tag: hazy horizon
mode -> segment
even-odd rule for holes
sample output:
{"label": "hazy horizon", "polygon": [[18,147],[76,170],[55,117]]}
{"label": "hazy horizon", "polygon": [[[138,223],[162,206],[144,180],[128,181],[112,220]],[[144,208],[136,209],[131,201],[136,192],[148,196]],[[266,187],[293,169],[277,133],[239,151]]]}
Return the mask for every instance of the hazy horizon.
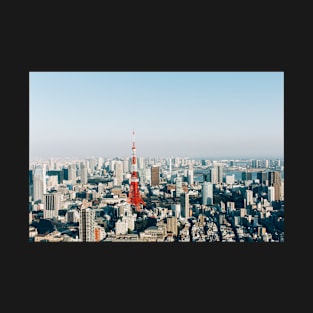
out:
{"label": "hazy horizon", "polygon": [[29,160],[51,158],[122,157],[131,157],[132,133],[134,129],[138,157],[177,157],[219,159],[272,158],[284,158],[284,72],[29,72]]}

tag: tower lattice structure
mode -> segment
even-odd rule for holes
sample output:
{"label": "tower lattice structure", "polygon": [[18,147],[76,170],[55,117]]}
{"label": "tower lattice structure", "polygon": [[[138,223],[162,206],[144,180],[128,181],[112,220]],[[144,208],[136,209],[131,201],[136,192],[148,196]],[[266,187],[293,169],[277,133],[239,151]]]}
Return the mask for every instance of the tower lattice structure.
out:
{"label": "tower lattice structure", "polygon": [[135,132],[133,129],[132,136],[132,161],[131,176],[131,180],[129,193],[128,198],[128,203],[129,203],[134,206],[136,212],[140,212],[143,205],[144,207],[145,203],[140,194],[139,185],[139,180],[137,168],[136,148],[135,143]]}

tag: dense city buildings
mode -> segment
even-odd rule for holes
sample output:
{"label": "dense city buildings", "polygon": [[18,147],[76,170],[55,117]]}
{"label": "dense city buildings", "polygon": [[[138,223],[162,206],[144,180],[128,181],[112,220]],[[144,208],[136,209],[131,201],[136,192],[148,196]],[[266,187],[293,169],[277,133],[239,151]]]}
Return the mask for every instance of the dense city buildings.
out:
{"label": "dense city buildings", "polygon": [[34,160],[29,165],[29,242],[36,242],[208,242],[284,242],[284,161],[280,159],[260,159],[219,160],[184,158],[180,157],[148,158],[139,157],[137,162],[135,135],[133,130],[132,153],[131,158],[113,158],[95,157],[83,159],[64,159]]}
{"label": "dense city buildings", "polygon": [[134,145],[132,158],[116,158],[94,157],[83,159],[65,159],[31,160],[29,170],[29,242],[36,242],[208,242],[284,242],[284,160],[280,159],[257,160],[253,159],[224,160],[204,159],[196,159],[181,157],[147,158],[139,157],[138,167]]}

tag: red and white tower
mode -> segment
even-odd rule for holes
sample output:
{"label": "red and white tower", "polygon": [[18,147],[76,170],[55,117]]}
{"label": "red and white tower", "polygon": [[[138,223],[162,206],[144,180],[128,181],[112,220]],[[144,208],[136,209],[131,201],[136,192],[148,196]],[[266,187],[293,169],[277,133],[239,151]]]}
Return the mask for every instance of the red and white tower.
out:
{"label": "red and white tower", "polygon": [[128,202],[134,206],[136,212],[140,212],[141,210],[141,206],[146,204],[145,203],[140,194],[139,187],[139,181],[137,169],[136,147],[135,144],[135,131],[133,130],[132,134],[133,138],[132,145],[132,160],[131,177],[131,181],[129,193],[128,198]]}

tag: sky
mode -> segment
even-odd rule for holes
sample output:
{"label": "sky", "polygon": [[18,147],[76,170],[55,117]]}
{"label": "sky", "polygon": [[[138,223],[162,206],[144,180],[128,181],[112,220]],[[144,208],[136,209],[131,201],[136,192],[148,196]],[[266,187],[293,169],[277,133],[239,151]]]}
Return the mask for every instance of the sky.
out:
{"label": "sky", "polygon": [[269,72],[170,72],[39,72],[29,72],[29,160],[41,158],[131,157],[132,151],[133,129],[135,133],[136,155],[146,157],[178,157],[211,159],[270,158],[284,158],[284,72],[277,71]]}

